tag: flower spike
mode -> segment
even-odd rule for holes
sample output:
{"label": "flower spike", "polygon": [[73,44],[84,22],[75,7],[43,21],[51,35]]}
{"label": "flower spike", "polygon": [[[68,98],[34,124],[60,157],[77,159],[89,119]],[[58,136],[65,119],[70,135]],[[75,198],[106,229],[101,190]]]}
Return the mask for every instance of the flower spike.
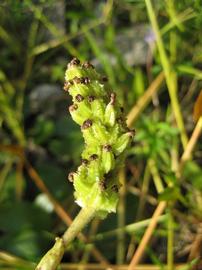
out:
{"label": "flower spike", "polygon": [[109,90],[109,86],[105,87],[105,83],[109,80],[97,73],[93,65],[88,62],[81,63],[77,58],[73,58],[67,67],[65,75],[65,81],[64,90],[68,92],[72,97],[73,103],[69,108],[70,113],[74,121],[81,126],[81,130],[83,134],[85,145],[82,155],[82,162],[76,172],[70,173],[68,178],[74,184],[76,201],[82,208],[86,208],[92,205],[96,207],[98,215],[103,217],[111,212],[115,212],[118,199],[118,192],[120,185],[117,178],[117,172],[123,164],[124,157],[124,153],[134,136],[134,132],[129,130],[126,125],[123,110],[118,101],[116,94]]}

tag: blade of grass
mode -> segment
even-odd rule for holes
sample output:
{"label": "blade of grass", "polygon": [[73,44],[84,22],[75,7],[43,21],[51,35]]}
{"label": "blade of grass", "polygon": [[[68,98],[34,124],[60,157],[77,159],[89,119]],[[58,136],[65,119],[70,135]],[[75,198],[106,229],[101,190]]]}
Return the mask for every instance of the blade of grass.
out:
{"label": "blade of grass", "polygon": [[12,132],[14,136],[18,141],[20,145],[25,145],[25,139],[23,129],[16,117],[15,118],[16,113],[13,109],[10,103],[8,96],[6,95],[0,85],[0,102],[1,104],[0,111],[3,116],[3,118],[7,125],[10,129]]}
{"label": "blade of grass", "polygon": [[47,51],[48,50],[53,49],[64,44],[65,43],[79,36],[84,34],[86,30],[89,30],[88,31],[106,22],[105,21],[103,18],[101,18],[97,20],[94,20],[85,27],[86,29],[82,29],[76,33],[71,34],[62,36],[63,37],[56,38],[48,42],[43,43],[34,47],[31,53],[33,55],[38,55]]}
{"label": "blade of grass", "polygon": [[169,207],[168,210],[168,220],[167,229],[168,233],[167,238],[167,266],[169,270],[173,270],[174,268],[174,256],[173,252],[174,240],[174,224],[171,209],[171,207]]}
{"label": "blade of grass", "polygon": [[92,34],[89,30],[87,30],[86,26],[84,26],[82,27],[84,35],[88,41],[90,46],[92,49],[97,58],[99,59],[101,63],[104,68],[104,70],[108,77],[111,85],[114,87],[116,86],[116,82],[115,77],[114,70],[109,60],[107,55],[103,52],[102,47],[101,47],[98,45],[96,36]]}
{"label": "blade of grass", "polygon": [[[151,220],[151,217],[150,219],[146,219],[141,221],[136,222],[132,224],[127,225],[122,228],[118,228],[107,232],[100,233],[96,235],[89,239],[92,241],[100,241],[105,240],[108,238],[112,237],[116,235],[122,230],[124,230],[124,232],[129,234],[133,234],[138,231],[146,227],[150,224]],[[167,216],[166,214],[164,215],[158,216],[157,221],[159,223],[164,222],[167,220]]]}
{"label": "blade of grass", "polygon": [[[181,23],[194,18],[198,15],[192,10],[194,9],[189,8],[188,9],[182,12],[177,14],[179,23]],[[175,22],[171,21],[168,23],[163,27],[162,27],[160,31],[162,36],[175,27],[176,27],[176,26]]]}
{"label": "blade of grass", "polygon": [[145,2],[148,14],[153,30],[155,34],[157,46],[162,65],[164,71],[168,90],[171,102],[171,104],[180,134],[182,144],[184,149],[185,149],[186,145],[187,145],[188,139],[184,125],[182,114],[180,108],[178,99],[177,94],[177,75],[174,71],[172,67],[168,57],[161,37],[159,28],[154,10],[152,5],[151,0],[145,0]]}
{"label": "blade of grass", "polygon": [[119,193],[120,197],[119,198],[119,202],[117,212],[117,224],[119,231],[119,233],[117,233],[117,246],[116,261],[118,265],[123,264],[125,256],[125,248],[126,250],[125,243],[125,233],[124,229],[125,223],[125,202],[126,190],[126,186],[125,171],[123,167],[119,172],[119,181],[122,186],[122,187]]}
{"label": "blade of grass", "polygon": [[0,266],[2,262],[2,264],[15,267],[15,269],[19,267],[23,269],[33,269],[33,268],[35,264],[29,261],[27,261],[18,257],[8,253],[9,252],[0,251]]}

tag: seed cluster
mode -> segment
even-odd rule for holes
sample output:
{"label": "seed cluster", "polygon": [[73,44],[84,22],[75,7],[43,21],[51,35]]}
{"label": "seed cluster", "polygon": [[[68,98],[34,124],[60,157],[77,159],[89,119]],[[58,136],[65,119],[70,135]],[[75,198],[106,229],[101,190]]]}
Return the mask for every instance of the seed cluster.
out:
{"label": "seed cluster", "polygon": [[81,64],[79,60],[75,58],[68,64],[65,76],[65,81],[64,90],[69,92],[72,97],[73,103],[68,109],[74,121],[81,126],[81,130],[83,134],[85,145],[82,155],[81,163],[76,172],[71,172],[68,177],[69,181],[73,183],[75,190],[75,195],[77,203],[82,207],[87,207],[94,204],[98,210],[98,214],[102,216],[110,212],[115,212],[118,199],[118,192],[120,185],[117,178],[117,173],[124,160],[124,151],[132,140],[134,135],[134,131],[128,129],[126,125],[122,107],[119,104],[115,93],[109,90],[109,86],[104,86],[109,82],[107,78],[102,76],[96,72],[92,64],[88,62]]}

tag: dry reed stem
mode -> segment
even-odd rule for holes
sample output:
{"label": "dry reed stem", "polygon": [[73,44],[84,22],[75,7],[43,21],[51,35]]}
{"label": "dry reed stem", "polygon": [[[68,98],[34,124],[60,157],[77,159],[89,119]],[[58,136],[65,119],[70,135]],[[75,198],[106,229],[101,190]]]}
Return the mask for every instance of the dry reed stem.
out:
{"label": "dry reed stem", "polygon": [[191,158],[191,154],[196,144],[202,130],[202,115],[197,122],[196,126],[195,127],[191,137],[183,154],[181,158],[180,165],[180,167],[183,166],[184,162],[185,162]]}
{"label": "dry reed stem", "polygon": [[[110,265],[110,267],[106,268],[101,265],[97,264],[86,264],[82,265],[83,269],[88,270],[126,270],[128,269],[128,265]],[[139,265],[132,268],[130,269],[133,270],[161,270],[162,268],[162,266],[152,265],[148,265],[144,264],[146,265]],[[79,264],[67,263],[68,264],[63,263],[65,264],[60,264],[61,270],[77,270]],[[186,264],[179,264],[174,267],[174,270],[179,270],[188,265]],[[163,267],[164,270],[168,270],[167,266],[165,264]]]}
{"label": "dry reed stem", "polygon": [[146,230],[142,239],[132,259],[128,268],[128,270],[131,270],[136,269],[135,267],[139,262],[142,256],[146,246],[148,243],[156,226],[158,222],[158,218],[163,212],[166,206],[166,202],[163,201],[159,203],[153,215],[150,223]]}

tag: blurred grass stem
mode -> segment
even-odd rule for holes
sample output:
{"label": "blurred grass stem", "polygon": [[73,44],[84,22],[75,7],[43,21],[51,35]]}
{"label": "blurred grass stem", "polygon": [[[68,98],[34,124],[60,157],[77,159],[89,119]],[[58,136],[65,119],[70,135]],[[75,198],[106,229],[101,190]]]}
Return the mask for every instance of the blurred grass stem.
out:
{"label": "blurred grass stem", "polygon": [[177,124],[180,132],[181,140],[184,149],[185,149],[188,141],[188,139],[184,125],[183,119],[178,100],[177,93],[177,78],[176,74],[173,69],[170,62],[165,50],[164,46],[160,33],[157,21],[154,10],[152,6],[151,0],[145,0],[146,5],[148,14],[153,30],[155,34],[157,46],[159,53],[163,69],[165,73],[166,81],[171,101],[171,104]]}
{"label": "blurred grass stem", "polygon": [[119,230],[117,234],[117,252],[116,261],[118,265],[123,264],[125,255],[125,229],[124,231],[125,223],[125,202],[126,188],[125,171],[123,167],[119,172],[119,180],[122,185],[122,187],[120,190],[120,195],[118,207],[117,212],[117,221]]}
{"label": "blurred grass stem", "polygon": [[172,208],[172,206],[168,208],[168,218],[167,229],[168,233],[167,238],[167,264],[168,270],[173,270],[174,268],[174,259],[173,255],[174,239],[174,224],[171,210]]}

